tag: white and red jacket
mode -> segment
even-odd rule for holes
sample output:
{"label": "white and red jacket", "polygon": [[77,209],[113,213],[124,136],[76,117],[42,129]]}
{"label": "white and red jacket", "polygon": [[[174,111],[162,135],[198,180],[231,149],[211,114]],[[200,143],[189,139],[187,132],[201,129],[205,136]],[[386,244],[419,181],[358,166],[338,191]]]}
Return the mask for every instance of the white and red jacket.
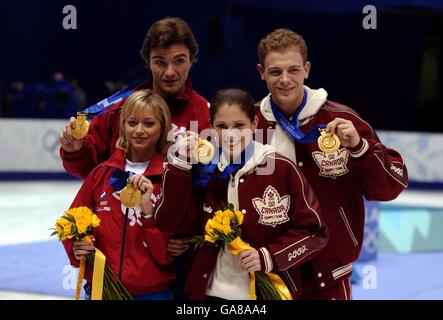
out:
{"label": "white and red jacket", "polygon": [[[167,252],[169,238],[168,234],[161,232],[157,229],[153,218],[145,219],[141,217],[141,207],[130,209],[125,220],[126,208],[120,201],[119,196],[120,190],[116,191],[108,184],[114,168],[124,171],[126,155],[121,150],[116,150],[109,160],[97,166],[87,177],[77,195],[71,207],[87,206],[97,214],[101,221],[100,225],[92,230],[96,240],[94,245],[106,255],[106,262],[112,269],[116,276],[120,275],[121,269],[121,280],[131,294],[135,295],[158,292],[168,288],[175,277],[175,273],[172,258]],[[150,201],[154,205],[159,196],[161,179],[163,171],[163,156],[156,152],[151,159],[144,175],[150,179],[155,187]],[[74,239],[62,241],[72,265],[77,267],[80,263],[74,257],[72,248]],[[90,273],[85,273],[89,286],[91,282]]]}
{"label": "white and red jacket", "polygon": [[[78,152],[69,153],[60,147],[60,155],[62,159],[64,168],[68,173],[83,180],[95,166],[104,161],[106,161],[115,150],[115,145],[119,136],[120,120],[120,109],[125,100],[122,100],[110,108],[118,110],[99,115],[94,117],[87,135],[84,140],[82,148]],[[194,130],[202,131],[204,129],[209,128],[209,116],[208,101],[193,90],[190,78],[186,80],[186,90],[178,97],[165,99],[169,107],[171,114],[173,134],[179,134],[189,130],[191,121],[196,121],[197,126]],[[139,85],[136,90],[152,88],[152,79]]]}
{"label": "white and red jacket", "polygon": [[342,147],[334,153],[326,154],[319,150],[317,142],[306,144],[298,143],[278,125],[272,111],[270,103],[270,94],[256,106],[256,113],[259,118],[258,129],[264,129],[264,143],[272,145],[281,153],[293,161],[308,180],[319,200],[323,218],[330,232],[330,237],[327,245],[316,257],[303,267],[304,293],[309,294],[327,289],[350,275],[352,271],[352,264],[359,256],[363,240],[365,215],[364,206],[364,197],[368,200],[388,201],[394,199],[407,187],[408,177],[404,161],[399,153],[383,145],[370,125],[366,122],[353,110],[346,106],[328,100],[325,89],[313,90],[305,86],[307,93],[307,102],[299,117],[302,124],[301,129],[305,134],[317,124],[327,124],[335,118],[343,118],[352,121],[361,138],[360,144],[351,149]]}
{"label": "white and red jacket", "polygon": [[[202,189],[192,188],[192,177],[190,171],[176,166],[170,163],[165,171],[162,186],[162,196],[157,205],[155,216],[159,228],[163,231],[180,234],[186,233],[203,234],[206,222],[217,210],[222,209],[222,203],[232,203],[236,210],[241,210],[245,215],[241,230],[241,238],[259,251],[262,271],[278,273],[289,289],[294,299],[300,298],[300,275],[299,266],[315,256],[327,241],[327,231],[321,217],[318,200],[300,170],[287,158],[276,153],[274,148],[254,142],[253,156],[229,179],[215,178],[210,180],[206,188]],[[249,281],[248,274],[239,264],[239,260],[227,251],[205,244],[196,252],[191,265],[186,284],[186,292],[191,299],[204,299],[206,295],[229,299],[249,299]],[[218,164],[219,171],[223,171],[225,160]]]}

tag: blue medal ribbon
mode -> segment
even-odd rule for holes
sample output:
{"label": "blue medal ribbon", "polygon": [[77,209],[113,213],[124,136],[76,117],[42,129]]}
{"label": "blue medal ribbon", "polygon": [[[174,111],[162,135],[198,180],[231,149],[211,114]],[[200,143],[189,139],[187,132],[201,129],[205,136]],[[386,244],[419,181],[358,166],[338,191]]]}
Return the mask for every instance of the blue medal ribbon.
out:
{"label": "blue medal ribbon", "polygon": [[85,114],[89,117],[106,113],[112,111],[116,111],[121,109],[119,108],[112,109],[115,105],[125,100],[128,96],[134,92],[136,87],[139,86],[142,81],[136,81],[128,86],[128,87],[119,91],[99,102],[87,108],[79,113]]}
{"label": "blue medal ribbon", "polygon": [[110,186],[116,191],[119,191],[124,188],[127,184],[127,179],[129,179],[134,173],[130,171],[126,172],[116,168],[113,171],[109,181]]}
{"label": "blue medal ribbon", "polygon": [[228,179],[232,173],[236,171],[242,167],[252,156],[254,151],[253,143],[251,142],[242,152],[239,157],[234,160],[233,163],[228,165],[223,171],[220,175],[215,175],[218,163],[221,153],[221,148],[217,151],[212,161],[208,164],[203,164],[199,163],[193,166],[192,170],[193,180],[194,185],[201,187],[206,187],[211,179],[215,178]]}
{"label": "blue medal ribbon", "polygon": [[299,119],[299,115],[306,104],[307,100],[307,92],[305,89],[302,103],[297,109],[296,113],[291,120],[285,117],[277,106],[272,99],[272,95],[270,98],[270,101],[273,114],[279,124],[283,129],[285,131],[291,135],[296,141],[307,144],[313,142],[319,138],[320,134],[320,129],[323,129],[327,126],[322,124],[314,126],[306,135],[300,130],[301,124]]}

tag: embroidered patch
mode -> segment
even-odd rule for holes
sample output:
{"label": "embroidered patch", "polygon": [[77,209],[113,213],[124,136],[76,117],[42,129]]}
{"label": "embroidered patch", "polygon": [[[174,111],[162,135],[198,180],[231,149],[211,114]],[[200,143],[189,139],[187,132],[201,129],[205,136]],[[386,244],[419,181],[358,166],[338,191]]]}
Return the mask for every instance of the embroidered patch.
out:
{"label": "embroidered patch", "polygon": [[334,180],[338,176],[345,175],[348,171],[347,164],[349,156],[349,152],[345,147],[333,153],[327,154],[323,152],[318,151],[312,152],[312,156],[315,162],[320,169],[319,175],[325,177],[333,178]]}
{"label": "embroidered patch", "polygon": [[205,202],[203,205],[203,211],[208,213],[211,214],[213,210],[210,206],[206,206]]}
{"label": "embroidered patch", "polygon": [[290,205],[290,199],[289,194],[281,197],[276,189],[272,186],[268,186],[265,191],[263,195],[263,199],[259,198],[253,198],[252,203],[260,217],[258,223],[265,225],[269,225],[275,228],[275,225],[284,223],[289,221],[288,213]]}
{"label": "embroidered patch", "polygon": [[100,195],[100,201],[96,204],[95,211],[96,212],[110,212],[111,210],[111,209],[110,205],[106,199],[107,195],[106,191],[102,191],[104,192]]}

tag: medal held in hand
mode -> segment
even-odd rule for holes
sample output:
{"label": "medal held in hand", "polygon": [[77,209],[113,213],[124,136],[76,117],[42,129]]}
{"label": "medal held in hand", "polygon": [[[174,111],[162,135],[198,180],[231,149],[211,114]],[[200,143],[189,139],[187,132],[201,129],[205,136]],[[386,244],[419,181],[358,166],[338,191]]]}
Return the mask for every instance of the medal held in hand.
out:
{"label": "medal held in hand", "polygon": [[340,145],[340,141],[337,135],[334,134],[332,135],[324,130],[320,130],[320,136],[318,139],[318,145],[320,150],[326,153],[333,153],[339,149]]}
{"label": "medal held in hand", "polygon": [[196,144],[195,148],[193,150],[193,156],[196,161],[201,163],[204,164],[211,162],[215,152],[214,147],[209,141],[201,139],[199,139]]}
{"label": "medal held in hand", "polygon": [[120,193],[120,200],[123,205],[128,208],[134,208],[138,207],[141,203],[142,195],[140,190],[136,188],[130,183],[128,182],[127,186],[122,189]]}
{"label": "medal held in hand", "polygon": [[76,125],[75,129],[72,130],[72,134],[75,139],[83,139],[86,135],[88,133],[89,127],[89,123],[87,120],[87,116],[86,114],[78,113],[76,119]]}

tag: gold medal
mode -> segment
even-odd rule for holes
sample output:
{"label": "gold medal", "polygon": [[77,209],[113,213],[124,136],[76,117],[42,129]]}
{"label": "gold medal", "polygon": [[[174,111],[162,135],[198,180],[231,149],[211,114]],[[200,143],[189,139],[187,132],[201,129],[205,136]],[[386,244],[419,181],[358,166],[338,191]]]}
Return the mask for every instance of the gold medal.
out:
{"label": "gold medal", "polygon": [[88,133],[89,127],[89,123],[87,120],[87,115],[79,113],[76,118],[76,125],[75,129],[72,130],[72,134],[75,139],[83,139],[86,135]]}
{"label": "gold medal", "polygon": [[214,151],[214,146],[208,141],[207,140],[199,139],[196,144],[195,148],[193,150],[193,156],[196,161],[201,163],[206,164],[210,162],[214,156],[215,150]]}
{"label": "gold medal", "polygon": [[134,208],[138,207],[141,203],[142,195],[140,190],[136,188],[130,183],[128,183],[127,186],[122,189],[120,193],[120,200],[123,205],[128,208]]}
{"label": "gold medal", "polygon": [[340,141],[337,135],[334,134],[332,135],[324,130],[320,130],[320,136],[318,139],[318,145],[320,150],[326,153],[333,153],[337,151],[339,149],[340,145]]}

